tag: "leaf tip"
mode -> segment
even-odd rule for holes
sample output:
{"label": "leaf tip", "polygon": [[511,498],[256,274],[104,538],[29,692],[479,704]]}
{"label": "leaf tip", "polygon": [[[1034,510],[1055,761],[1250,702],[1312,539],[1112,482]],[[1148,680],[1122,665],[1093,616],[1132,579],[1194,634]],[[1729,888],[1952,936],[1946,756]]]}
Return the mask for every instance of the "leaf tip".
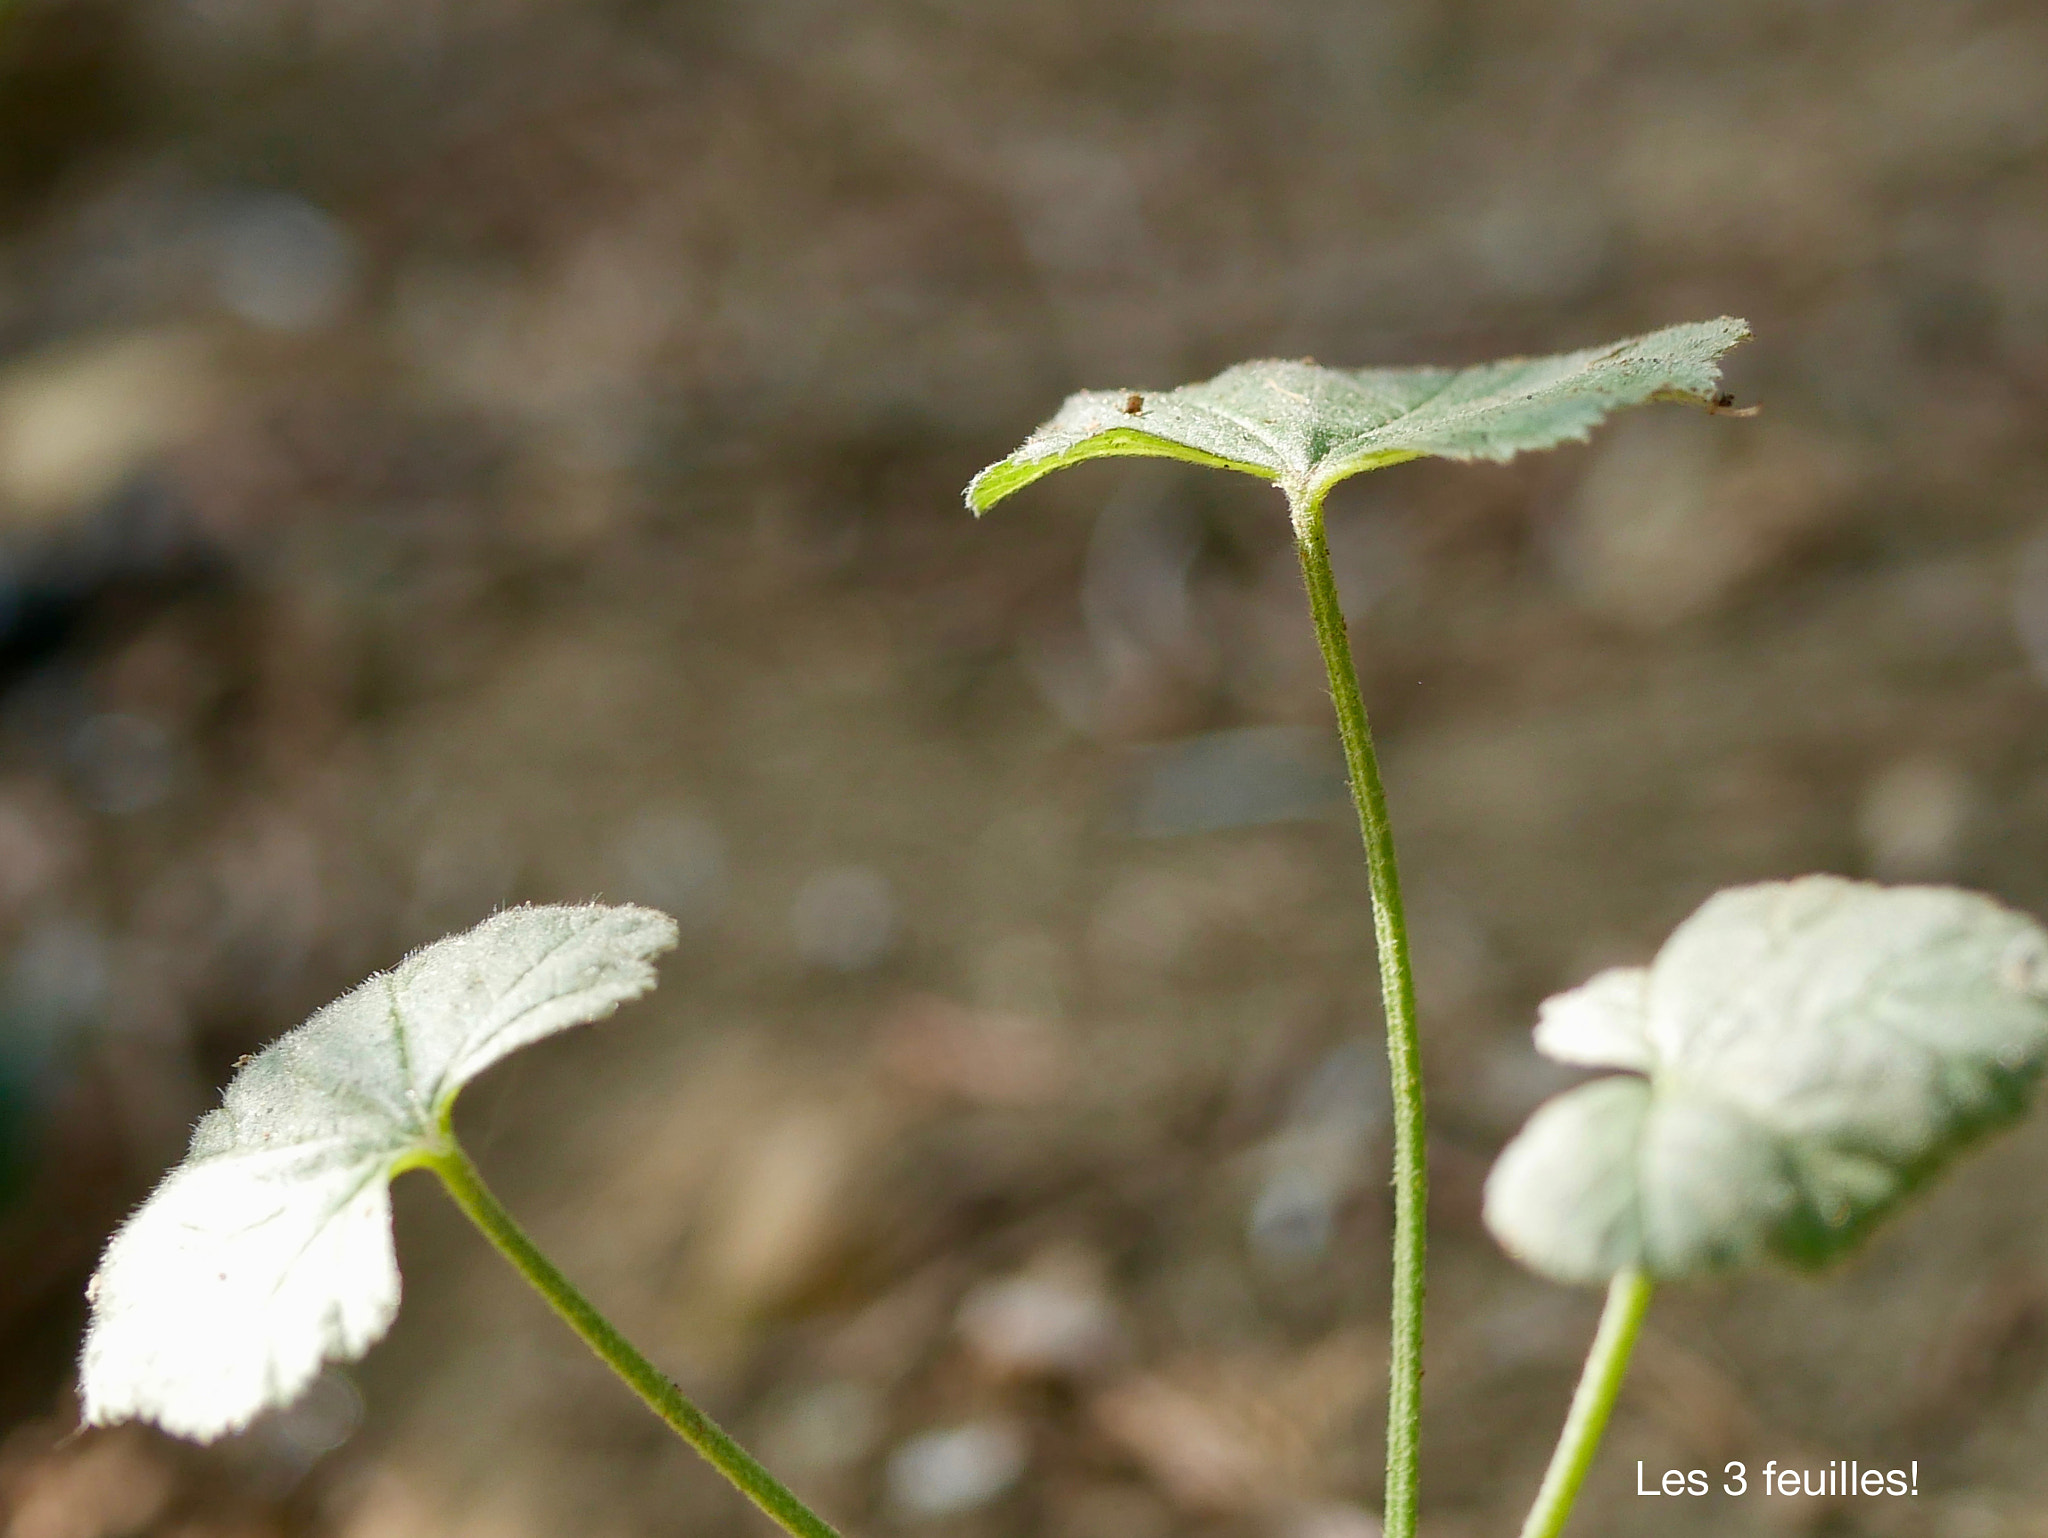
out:
{"label": "leaf tip", "polygon": [[963,492],[963,500],[967,508],[976,518],[980,518],[1025,482],[1013,477],[1004,477],[1000,472],[1014,468],[1014,456],[985,467],[972,478]]}

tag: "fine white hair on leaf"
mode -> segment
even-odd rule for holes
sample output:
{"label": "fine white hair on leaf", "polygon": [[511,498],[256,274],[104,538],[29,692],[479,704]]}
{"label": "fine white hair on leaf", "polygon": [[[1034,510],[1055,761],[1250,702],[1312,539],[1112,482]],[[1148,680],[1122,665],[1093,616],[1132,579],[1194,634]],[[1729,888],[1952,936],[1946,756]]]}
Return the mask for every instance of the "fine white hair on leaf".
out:
{"label": "fine white hair on leaf", "polygon": [[550,1034],[600,1018],[655,985],[652,959],[676,943],[675,923],[645,907],[520,906],[414,953],[389,972],[376,975],[249,1060],[195,1131],[188,1154],[112,1239],[89,1289],[92,1312],[80,1363],[84,1421],[92,1426],[139,1418],[202,1442],[242,1428],[259,1413],[294,1400],[329,1362],[357,1359],[389,1329],[401,1299],[387,1185],[395,1173],[444,1149],[446,1117],[461,1087],[508,1053]]}

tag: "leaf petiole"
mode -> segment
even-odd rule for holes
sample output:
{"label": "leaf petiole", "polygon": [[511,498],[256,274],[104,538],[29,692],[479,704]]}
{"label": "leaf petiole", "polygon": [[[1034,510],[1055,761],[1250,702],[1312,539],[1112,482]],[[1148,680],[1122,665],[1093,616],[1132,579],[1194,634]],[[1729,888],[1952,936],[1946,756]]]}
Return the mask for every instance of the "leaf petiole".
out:
{"label": "leaf petiole", "polygon": [[466,1215],[584,1341],[657,1415],[792,1538],[840,1538],[837,1532],[776,1479],[660,1372],[580,1293],[530,1239],[490,1191],[471,1162],[450,1135],[443,1149],[418,1160],[418,1167],[431,1168]]}
{"label": "leaf petiole", "polygon": [[1418,1502],[1427,1187],[1425,1110],[1414,989],[1400,879],[1386,799],[1323,530],[1321,494],[1287,492],[1314,628],[1326,667],[1367,862],[1387,1036],[1395,1141],[1394,1178],[1395,1197],[1389,1397],[1383,1527],[1385,1538],[1413,1538]]}
{"label": "leaf petiole", "polygon": [[1557,1538],[1568,1520],[1577,1495],[1597,1451],[1628,1366],[1655,1284],[1640,1270],[1624,1270],[1611,1280],[1605,1305],[1565,1422],[1537,1497],[1521,1531],[1521,1538]]}

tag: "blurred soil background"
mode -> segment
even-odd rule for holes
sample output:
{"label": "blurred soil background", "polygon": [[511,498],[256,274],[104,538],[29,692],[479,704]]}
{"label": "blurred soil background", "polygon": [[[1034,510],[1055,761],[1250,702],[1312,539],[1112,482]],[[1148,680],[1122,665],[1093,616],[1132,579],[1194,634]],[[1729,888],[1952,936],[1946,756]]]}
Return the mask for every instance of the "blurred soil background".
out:
{"label": "blurred soil background", "polygon": [[[1419,463],[1345,487],[1330,517],[1414,895],[1435,1157],[1424,1533],[1511,1533],[1556,1430],[1597,1302],[1521,1274],[1480,1231],[1476,1198],[1492,1153],[1564,1078],[1530,1051],[1535,1002],[1655,943],[1717,885],[1809,871],[1962,881],[2048,911],[2048,17],[2025,2],[1535,0],[868,0],[19,0],[0,28],[0,1522],[5,1538],[605,1538],[766,1530],[600,1369],[420,1178],[397,1191],[408,1306],[387,1343],[240,1439],[199,1451],[133,1428],[74,1438],[70,1370],[97,1246],[170,1162],[238,1058],[404,950],[516,900],[642,899],[684,920],[658,996],[501,1069],[464,1100],[477,1157],[546,1246],[680,1380],[854,1535],[1373,1538],[1384,1349],[1387,1116],[1365,886],[1280,503],[1252,481],[1149,464],[1088,467],[1037,487],[977,527],[958,490],[1078,386],[1165,387],[1255,355],[1444,364],[1581,345],[1727,312],[1756,326],[1729,379],[1756,421],[1654,407],[1569,450],[1498,468]],[[1615,1534],[2048,1534],[2048,1124],[1997,1143],[1837,1275],[1674,1290],[1662,1299],[1575,1530]],[[1920,1464],[1914,1501],[1643,1500],[1634,1471],[1836,1459]]]}

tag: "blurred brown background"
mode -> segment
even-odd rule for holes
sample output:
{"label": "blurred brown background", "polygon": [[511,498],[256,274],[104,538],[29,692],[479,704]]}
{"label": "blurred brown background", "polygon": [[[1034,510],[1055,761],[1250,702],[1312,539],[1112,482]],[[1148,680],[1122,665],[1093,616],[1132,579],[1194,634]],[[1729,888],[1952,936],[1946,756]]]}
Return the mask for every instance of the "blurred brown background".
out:
{"label": "blurred brown background", "polygon": [[[611,1381],[423,1183],[397,1193],[409,1304],[387,1343],[242,1439],[201,1452],[134,1430],[67,1439],[82,1285],[107,1230],[176,1156],[235,1059],[403,950],[518,899],[637,898],[676,911],[689,934],[656,998],[502,1069],[464,1101],[477,1157],[570,1273],[790,1480],[856,1534],[1372,1538],[1385,1332],[1385,1105],[1365,892],[1280,504],[1253,482],[1146,464],[1077,470],[972,523],[958,489],[1078,386],[1164,387],[1248,356],[1447,363],[1578,346],[1726,311],[1756,326],[1729,379],[1757,421],[1651,408],[1576,448],[1502,468],[1415,464],[1344,488],[1330,516],[1414,895],[1436,1158],[1425,1533],[1511,1533],[1554,1434],[1596,1303],[1519,1273],[1477,1227],[1477,1190],[1493,1151],[1561,1080],[1528,1047],[1535,1001],[1655,942],[1717,885],[1808,870],[1961,881],[2048,910],[2048,14],[2030,3],[1796,0],[985,0],[18,0],[0,32],[0,1524],[7,1538],[492,1538],[761,1533],[763,1525]],[[1616,1534],[2048,1534],[2048,1125],[1975,1159],[1840,1274],[1673,1290],[1662,1300],[1575,1530]],[[1918,1501],[1644,1500],[1632,1488],[1648,1466],[1920,1460]]]}

